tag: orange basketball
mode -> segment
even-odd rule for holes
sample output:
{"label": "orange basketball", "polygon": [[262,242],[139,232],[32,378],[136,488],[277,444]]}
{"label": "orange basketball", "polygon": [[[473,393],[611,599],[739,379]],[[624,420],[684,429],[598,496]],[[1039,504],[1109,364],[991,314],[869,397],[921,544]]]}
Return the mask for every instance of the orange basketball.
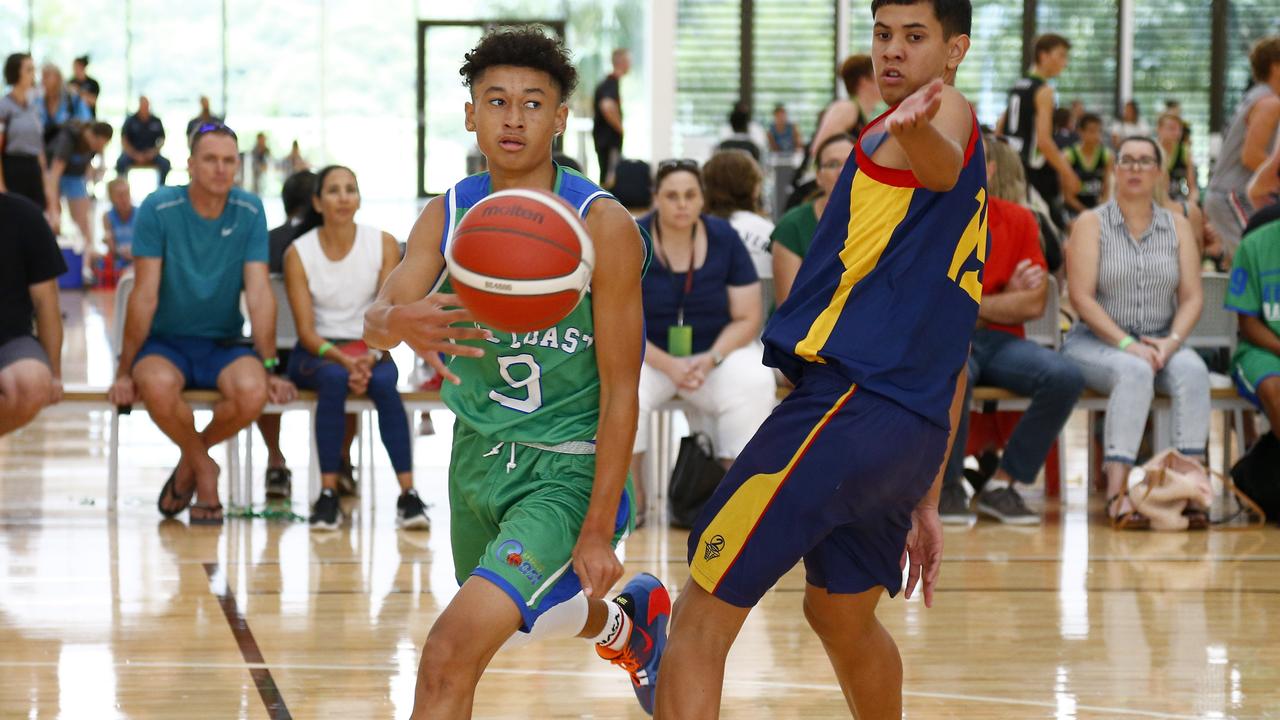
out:
{"label": "orange basketball", "polygon": [[594,264],[594,248],[576,211],[555,194],[531,189],[511,189],[492,194],[468,210],[447,243],[447,261],[450,280],[457,295],[480,323],[509,332],[528,332],[552,327],[575,309],[589,285]]}

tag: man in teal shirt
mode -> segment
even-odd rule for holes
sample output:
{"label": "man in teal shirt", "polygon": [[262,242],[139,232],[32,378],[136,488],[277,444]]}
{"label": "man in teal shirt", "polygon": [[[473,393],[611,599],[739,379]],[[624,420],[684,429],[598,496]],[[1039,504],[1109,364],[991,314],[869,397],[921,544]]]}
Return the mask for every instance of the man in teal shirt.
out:
{"label": "man in teal shirt", "polygon": [[[183,456],[162,490],[157,507],[169,518],[192,506],[190,521],[196,524],[222,524],[222,509],[217,496],[219,468],[207,450],[245,427],[257,417],[268,400],[288,403],[296,391],[288,381],[265,372],[276,365],[275,302],[268,275],[268,245],[264,211],[259,198],[233,186],[240,158],[235,133],[219,122],[199,126],[191,138],[188,186],[162,187],[147,198],[139,209],[134,233],[135,285],[126,310],[125,331],[115,381],[109,395],[113,403],[126,406],[140,397],[158,427],[179,446]],[[195,430],[193,412],[180,393],[189,388],[218,389],[224,398],[215,406],[213,420],[201,431]],[[253,350],[239,342],[243,319],[238,302],[243,289],[253,332]]]}

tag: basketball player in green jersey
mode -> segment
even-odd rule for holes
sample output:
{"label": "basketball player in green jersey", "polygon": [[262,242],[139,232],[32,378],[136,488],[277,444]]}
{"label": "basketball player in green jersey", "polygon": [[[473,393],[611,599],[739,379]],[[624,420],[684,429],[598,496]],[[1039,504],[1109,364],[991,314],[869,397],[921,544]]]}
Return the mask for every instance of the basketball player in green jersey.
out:
{"label": "basketball player in green jersey", "polygon": [[[428,204],[409,235],[407,254],[366,316],[365,340],[379,349],[407,342],[448,380],[442,397],[457,416],[449,475],[452,549],[460,590],[430,630],[419,667],[413,718],[465,718],[471,716],[476,684],[499,648],[542,638],[579,636],[593,640],[600,655],[627,670],[642,708],[651,711],[670,604],[666,589],[651,575],[639,575],[612,602],[603,599],[624,571],[613,548],[630,529],[633,517],[627,473],[638,413],[637,389],[644,341],[640,281],[648,256],[647,245],[631,215],[594,183],[552,162],[552,141],[564,130],[576,73],[563,46],[532,28],[488,33],[467,56],[461,71],[473,99],[465,107],[465,122],[488,161],[489,171],[467,178]],[[467,210],[494,191],[528,187],[556,193],[578,211],[597,249],[590,292],[568,317],[540,333],[513,334],[456,322],[470,319],[447,291],[445,258],[454,229]],[[441,338],[456,340],[447,367],[439,357]]]}

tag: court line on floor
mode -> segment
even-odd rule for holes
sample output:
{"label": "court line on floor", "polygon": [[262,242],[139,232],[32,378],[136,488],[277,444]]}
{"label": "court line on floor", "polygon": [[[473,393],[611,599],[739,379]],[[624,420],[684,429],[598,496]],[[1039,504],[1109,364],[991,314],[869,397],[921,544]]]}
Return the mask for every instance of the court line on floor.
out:
{"label": "court line on floor", "polygon": [[218,600],[246,665],[249,670],[270,720],[292,720],[292,716],[274,680],[244,615],[239,611],[236,599],[219,568],[217,563],[205,563],[204,567],[210,583],[210,590]]}
{"label": "court line on floor", "polygon": [[[1053,709],[1061,707],[1057,702],[1015,699],[1004,697],[926,691],[904,690],[902,694],[906,697]],[[182,669],[205,670],[249,668],[267,670],[265,663],[248,663],[125,661],[114,663],[118,669]],[[271,667],[278,671],[357,672],[397,672],[402,669],[396,665],[361,665],[339,664],[275,663]],[[563,670],[504,668],[490,668],[484,671],[488,674],[533,677],[552,676],[589,679],[593,678],[613,680],[618,677],[617,672],[594,672]],[[1202,716],[1175,714],[1158,711],[1080,704],[1073,705],[1074,710],[1133,717],[1153,718],[1161,720],[1197,720]],[[829,692],[836,696],[841,692],[839,686],[834,684],[798,683],[774,681],[726,679],[725,686],[736,686],[793,690],[811,690]],[[35,667],[58,667],[60,663],[53,661],[0,661],[0,668]]]}

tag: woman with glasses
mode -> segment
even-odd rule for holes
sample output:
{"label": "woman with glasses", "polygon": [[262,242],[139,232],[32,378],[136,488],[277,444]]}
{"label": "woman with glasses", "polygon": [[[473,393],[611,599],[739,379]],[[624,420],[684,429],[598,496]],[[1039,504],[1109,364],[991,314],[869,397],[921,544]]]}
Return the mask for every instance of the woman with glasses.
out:
{"label": "woman with glasses", "polygon": [[772,234],[773,280],[776,302],[779,306],[785,301],[817,229],[818,222],[826,206],[829,194],[839,178],[841,171],[854,148],[854,136],[842,133],[827,137],[817,148],[816,153],[818,195],[788,211],[779,221]]}
{"label": "woman with glasses", "polygon": [[323,489],[313,508],[310,524],[316,530],[336,530],[339,525],[338,479],[345,442],[345,402],[348,395],[367,395],[378,409],[380,433],[402,490],[397,504],[397,526],[402,528],[429,529],[424,506],[413,487],[411,446],[407,418],[397,387],[398,371],[389,356],[370,349],[362,340],[364,312],[371,306],[381,285],[401,259],[396,238],[374,227],[354,222],[362,200],[354,172],[342,166],[329,166],[319,173],[311,211],[300,227],[301,234],[284,253],[285,285],[297,328],[298,342],[289,359],[289,376],[299,387],[317,390],[315,429]]}
{"label": "woman with glasses", "polygon": [[1137,456],[1155,389],[1172,398],[1174,446],[1183,453],[1203,460],[1209,432],[1210,394],[1207,367],[1196,353],[1181,345],[1199,319],[1203,303],[1199,255],[1190,222],[1157,205],[1152,197],[1157,184],[1165,182],[1160,148],[1153,138],[1131,136],[1118,146],[1117,178],[1114,199],[1078,217],[1068,244],[1067,263],[1070,299],[1081,319],[1067,336],[1063,352],[1079,364],[1089,388],[1109,396],[1106,414],[1104,470],[1107,482],[1107,513],[1116,528],[1145,529],[1150,521],[1136,511],[1127,494],[1127,478]]}
{"label": "woman with glasses", "polygon": [[[653,240],[654,262],[644,277],[642,287],[647,340],[639,387],[639,420],[632,467],[639,478],[648,439],[648,413],[670,398],[680,396],[696,408],[690,424],[707,426],[717,457],[728,467],[774,406],[775,384],[772,371],[762,364],[759,338],[763,314],[760,284],[749,253],[730,223],[703,213],[704,199],[701,172],[691,159],[660,162],[656,172],[653,212],[639,220]],[[637,507],[645,508],[643,483],[637,483]]]}

